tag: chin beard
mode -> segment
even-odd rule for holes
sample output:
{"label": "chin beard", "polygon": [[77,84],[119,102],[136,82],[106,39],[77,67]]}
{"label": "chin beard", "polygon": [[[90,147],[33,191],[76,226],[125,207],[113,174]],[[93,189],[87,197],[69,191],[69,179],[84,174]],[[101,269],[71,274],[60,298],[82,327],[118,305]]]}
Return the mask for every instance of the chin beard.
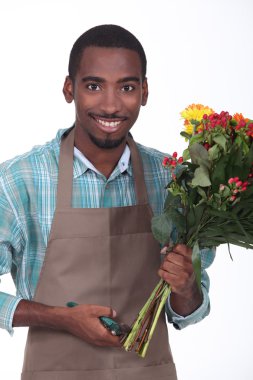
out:
{"label": "chin beard", "polygon": [[111,149],[116,148],[121,145],[124,140],[125,140],[125,136],[124,136],[119,139],[112,140],[108,138],[109,139],[100,139],[95,137],[94,135],[90,134],[89,135],[89,136],[91,140],[97,147],[105,149]]}

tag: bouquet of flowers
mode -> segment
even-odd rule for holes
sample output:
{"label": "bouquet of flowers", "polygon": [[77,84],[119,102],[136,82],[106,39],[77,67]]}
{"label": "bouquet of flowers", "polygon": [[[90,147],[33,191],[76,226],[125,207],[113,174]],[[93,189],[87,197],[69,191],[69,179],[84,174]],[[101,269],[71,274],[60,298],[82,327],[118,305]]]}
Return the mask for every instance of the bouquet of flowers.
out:
{"label": "bouquet of flowers", "polygon": [[[173,245],[179,243],[185,244],[193,249],[192,260],[198,286],[201,287],[201,270],[200,249],[206,247],[216,247],[223,243],[227,244],[230,253],[230,244],[253,249],[253,121],[238,113],[232,116],[227,112],[215,113],[211,108],[198,104],[193,104],[180,113],[184,120],[185,130],[180,133],[188,142],[188,146],[183,153],[183,157],[178,157],[176,152],[170,157],[165,157],[162,164],[167,169],[171,170],[171,180],[167,185],[167,195],[162,214],[153,218],[152,223],[152,231],[156,239],[163,245],[167,245],[168,249]],[[123,346],[128,352],[136,346],[136,351],[141,357],[145,356],[157,322],[164,305],[170,293],[170,287],[165,281],[160,280],[133,324],[130,333],[123,339]],[[176,239],[172,237],[172,232],[176,229]]]}

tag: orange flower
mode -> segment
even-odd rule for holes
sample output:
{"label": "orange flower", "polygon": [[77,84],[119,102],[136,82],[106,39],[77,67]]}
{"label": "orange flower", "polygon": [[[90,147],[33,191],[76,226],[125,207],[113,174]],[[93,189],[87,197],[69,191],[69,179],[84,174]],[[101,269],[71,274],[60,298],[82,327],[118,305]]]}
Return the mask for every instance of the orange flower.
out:
{"label": "orange flower", "polygon": [[241,121],[245,121],[246,124],[249,120],[249,119],[244,117],[242,114],[243,113],[237,113],[233,115],[233,119],[238,123]]}

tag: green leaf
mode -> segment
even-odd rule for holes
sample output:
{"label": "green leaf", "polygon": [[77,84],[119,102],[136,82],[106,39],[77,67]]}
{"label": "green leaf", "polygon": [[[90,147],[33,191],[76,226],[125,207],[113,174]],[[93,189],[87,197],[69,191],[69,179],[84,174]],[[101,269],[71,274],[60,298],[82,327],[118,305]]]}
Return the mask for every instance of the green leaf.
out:
{"label": "green leaf", "polygon": [[183,132],[180,132],[180,135],[184,137],[185,137],[188,141],[191,137],[192,136],[184,131],[181,131]]}
{"label": "green leaf", "polygon": [[167,217],[174,222],[173,223],[173,224],[176,228],[178,234],[181,238],[185,236],[186,228],[186,219],[184,215],[177,209],[172,209],[167,212]]}
{"label": "green leaf", "polygon": [[183,165],[184,165],[188,167],[188,168],[190,172],[191,170],[192,174],[199,165],[194,164],[188,161],[187,162],[183,162],[182,166]]}
{"label": "green leaf", "polygon": [[[245,170],[243,162],[243,156],[242,151],[239,146],[234,145],[227,156],[228,159],[225,167],[226,173],[226,180],[227,180],[232,177],[238,176],[240,178],[244,177],[246,175],[242,173],[245,171]],[[247,168],[246,171],[248,171]]]}
{"label": "green leaf", "polygon": [[204,167],[209,168],[211,167],[211,163],[209,159],[207,150],[200,144],[196,143],[195,143],[189,147],[189,150],[192,163],[202,166],[206,166]]}
{"label": "green leaf", "polygon": [[201,259],[199,245],[197,240],[194,244],[192,252],[192,262],[196,278],[196,281],[199,289],[201,292]]}
{"label": "green leaf", "polygon": [[235,139],[234,144],[235,145],[243,152],[243,155],[247,155],[249,151],[250,148],[249,143],[249,137],[244,134],[241,134],[239,130],[239,133]]}
{"label": "green leaf", "polygon": [[195,209],[192,207],[188,210],[187,215],[187,229],[189,233],[190,228],[192,227],[196,228],[196,224]]}
{"label": "green leaf", "polygon": [[225,152],[227,149],[227,140],[224,135],[220,134],[216,134],[218,135],[213,135],[213,141],[215,141],[215,143],[222,147]]}
{"label": "green leaf", "polygon": [[189,149],[188,148],[184,150],[183,153],[183,157],[184,161],[186,161],[190,159]]}
{"label": "green leaf", "polygon": [[156,240],[157,240],[163,245],[164,245],[170,240],[170,236],[173,230],[173,226],[172,221],[167,215],[166,213],[162,213],[161,215],[153,217],[151,222],[151,226],[152,232]]}
{"label": "green leaf", "polygon": [[197,187],[197,190],[202,199],[207,200],[207,196],[205,191],[200,187]]}
{"label": "green leaf", "polygon": [[253,142],[252,142],[245,160],[245,164],[250,168],[253,162]]}
{"label": "green leaf", "polygon": [[223,197],[228,197],[229,196],[231,191],[229,187],[227,186],[225,186],[223,191],[222,192]]}
{"label": "green leaf", "polygon": [[167,196],[165,200],[164,209],[165,212],[169,209],[171,208],[178,209],[181,207],[182,207],[181,201],[181,197],[179,195],[175,196],[169,191],[168,190]]}
{"label": "green leaf", "polygon": [[195,119],[191,119],[190,122],[190,123],[195,125],[196,127],[200,125],[200,121],[199,121]]}
{"label": "green leaf", "polygon": [[229,124],[232,126],[235,126],[233,127],[237,126],[237,121],[235,119],[231,119]]}
{"label": "green leaf", "polygon": [[198,186],[205,187],[211,186],[211,182],[210,181],[208,168],[203,166],[201,166],[195,170],[194,177],[192,181],[192,185],[194,186]]}
{"label": "green leaf", "polygon": [[229,161],[229,157],[230,156],[226,155],[220,158],[215,165],[212,171],[211,178],[213,192],[218,192],[220,183],[221,184],[226,184],[228,179],[226,174],[226,170],[228,159]]}
{"label": "green leaf", "polygon": [[253,203],[253,202],[250,202],[253,198],[253,184],[251,184],[251,185],[247,187],[247,190],[241,193],[241,198],[243,201],[247,199],[249,200],[250,203]]}
{"label": "green leaf", "polygon": [[198,133],[198,134],[193,135],[190,140],[189,145],[190,143],[190,146],[196,143],[202,142],[203,140],[203,135],[202,133]]}
{"label": "green leaf", "polygon": [[200,204],[202,205],[196,205],[198,206],[194,207],[195,217],[195,222],[197,228],[198,226],[201,222],[201,220],[206,209],[206,205],[204,204]]}
{"label": "green leaf", "polygon": [[179,165],[176,167],[175,174],[178,180],[182,175],[187,169],[187,166],[183,165]]}
{"label": "green leaf", "polygon": [[218,144],[216,144],[212,146],[208,151],[208,155],[210,160],[213,161],[217,160],[219,158],[220,154],[220,149]]}
{"label": "green leaf", "polygon": [[189,208],[186,216],[187,220],[187,237],[186,241],[189,241],[192,235],[194,235],[197,231],[201,222],[201,220],[203,216],[203,214],[206,208],[206,205],[203,203],[197,206],[191,207]]}

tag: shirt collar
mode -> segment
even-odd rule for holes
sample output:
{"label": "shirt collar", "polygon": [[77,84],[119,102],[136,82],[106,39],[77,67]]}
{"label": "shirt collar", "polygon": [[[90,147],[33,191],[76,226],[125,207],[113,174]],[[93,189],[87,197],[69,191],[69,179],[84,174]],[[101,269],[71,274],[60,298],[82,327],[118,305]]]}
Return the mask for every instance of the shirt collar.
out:
{"label": "shirt collar", "polygon": [[[74,148],[74,152],[73,173],[73,177],[76,178],[80,176],[88,170],[91,170],[100,175],[102,175],[87,158],[82,152],[75,147]],[[132,176],[132,168],[130,164],[130,154],[131,156],[130,150],[128,145],[126,145],[122,155],[113,173],[115,174],[115,171],[122,174],[122,173],[126,172],[130,175]],[[60,145],[62,134],[67,130],[65,129],[63,130],[58,131],[56,139]]]}
{"label": "shirt collar", "polygon": [[[83,172],[87,171],[89,169],[95,172],[100,175],[102,175],[87,158],[82,152],[75,147],[74,148],[74,157],[77,158],[82,165],[83,167]],[[122,155],[117,165],[119,170],[121,174],[127,170],[129,165],[130,157],[130,150],[127,144]]]}

